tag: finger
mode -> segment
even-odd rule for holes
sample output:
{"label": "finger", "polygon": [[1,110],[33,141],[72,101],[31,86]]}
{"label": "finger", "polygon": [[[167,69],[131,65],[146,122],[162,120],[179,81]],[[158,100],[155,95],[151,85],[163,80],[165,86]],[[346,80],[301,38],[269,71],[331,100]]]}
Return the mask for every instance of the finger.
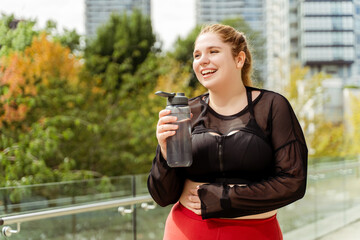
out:
{"label": "finger", "polygon": [[161,142],[165,142],[166,138],[167,138],[176,134],[176,131],[168,131],[160,133],[159,134],[158,132],[157,137],[159,141],[159,143]]}
{"label": "finger", "polygon": [[188,200],[192,203],[200,204],[201,202],[199,198],[199,197],[191,195],[189,197],[188,195]]}
{"label": "finger", "polygon": [[167,109],[164,109],[160,111],[159,114],[159,118],[163,117],[171,113],[171,111]]}
{"label": "finger", "polygon": [[162,124],[164,125],[159,125],[157,130],[159,134],[160,133],[164,133],[163,132],[176,130],[178,129],[178,125],[172,124]]}
{"label": "finger", "polygon": [[189,206],[186,207],[193,212],[198,215],[201,215],[201,208],[193,208]]}
{"label": "finger", "polygon": [[198,189],[190,189],[189,192],[193,195],[198,196]]}
{"label": "finger", "polygon": [[198,215],[201,215],[201,209],[200,209],[193,210],[194,213]]}
{"label": "finger", "polygon": [[177,118],[176,116],[164,116],[160,118],[159,117],[158,125],[161,125],[171,123],[176,122]]}
{"label": "finger", "polygon": [[198,210],[201,209],[201,204],[199,203],[195,203],[189,202],[188,204],[188,208],[189,207],[194,210]]}

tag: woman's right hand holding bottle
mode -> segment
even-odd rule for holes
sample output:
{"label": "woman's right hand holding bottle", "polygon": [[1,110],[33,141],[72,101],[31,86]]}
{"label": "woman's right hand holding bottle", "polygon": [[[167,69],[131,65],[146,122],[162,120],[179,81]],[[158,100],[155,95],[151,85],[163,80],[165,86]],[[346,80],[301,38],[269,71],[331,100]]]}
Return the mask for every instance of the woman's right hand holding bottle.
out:
{"label": "woman's right hand holding bottle", "polygon": [[158,140],[158,142],[160,146],[162,155],[165,160],[167,159],[167,153],[166,140],[167,138],[176,134],[176,130],[178,129],[178,125],[172,123],[176,122],[177,118],[176,116],[168,116],[171,112],[170,110],[166,109],[159,111],[159,120],[157,124],[156,136]]}

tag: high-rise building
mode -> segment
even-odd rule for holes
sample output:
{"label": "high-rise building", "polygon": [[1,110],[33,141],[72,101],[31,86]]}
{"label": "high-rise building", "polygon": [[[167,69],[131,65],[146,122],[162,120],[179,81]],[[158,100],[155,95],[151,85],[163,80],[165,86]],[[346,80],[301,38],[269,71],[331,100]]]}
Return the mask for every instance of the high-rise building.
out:
{"label": "high-rise building", "polygon": [[229,18],[242,17],[250,26],[254,30],[261,32],[265,40],[265,64],[263,68],[264,85],[269,88],[277,90],[282,88],[289,78],[289,39],[288,10],[288,0],[196,0],[196,18],[197,24],[212,23],[217,23]]}
{"label": "high-rise building", "polygon": [[125,13],[129,14],[135,9],[140,10],[144,15],[148,15],[150,18],[151,10],[151,0],[85,0],[85,20],[86,36],[94,36],[98,27],[105,23],[113,12],[121,14]]}
{"label": "high-rise building", "polygon": [[355,67],[353,68],[352,75],[352,84],[359,86],[360,84],[360,0],[354,0],[354,24],[355,44]]}
{"label": "high-rise building", "polygon": [[360,69],[360,14],[359,1],[347,0],[290,0],[290,9],[289,13],[290,27],[291,59],[293,63],[309,67],[311,74],[322,72],[328,74],[330,77],[324,81],[323,85],[325,92],[326,103],[323,108],[324,114],[327,118],[335,122],[342,121],[343,103],[342,90],[345,85],[359,85]]}
{"label": "high-rise building", "polygon": [[200,0],[196,0],[196,21],[198,24],[207,23],[216,23],[228,18],[235,18],[240,16],[244,18],[254,30],[260,31],[264,30],[264,14],[263,0]]}
{"label": "high-rise building", "polygon": [[290,59],[293,65],[297,64],[301,64],[300,60],[299,59],[300,53],[299,55],[300,49],[300,31],[301,27],[300,20],[301,19],[300,14],[300,1],[298,0],[289,0],[289,29],[290,49]]}
{"label": "high-rise building", "polygon": [[323,71],[331,74],[335,77],[343,78],[346,81],[350,81],[352,74],[352,70],[355,60],[355,47],[354,24],[354,8],[353,1],[340,1],[306,0],[301,2],[301,8],[300,18],[301,28],[298,29],[300,44],[299,59],[303,65],[311,67],[313,72]]}
{"label": "high-rise building", "polygon": [[290,53],[289,30],[289,10],[289,4],[288,0],[264,0],[265,8],[265,18],[263,23],[265,27],[264,32],[264,37],[266,41],[266,63],[267,69],[266,73],[267,79],[267,83],[265,86],[275,90],[279,90],[283,91],[285,86],[288,84],[290,77],[290,58],[289,60]]}

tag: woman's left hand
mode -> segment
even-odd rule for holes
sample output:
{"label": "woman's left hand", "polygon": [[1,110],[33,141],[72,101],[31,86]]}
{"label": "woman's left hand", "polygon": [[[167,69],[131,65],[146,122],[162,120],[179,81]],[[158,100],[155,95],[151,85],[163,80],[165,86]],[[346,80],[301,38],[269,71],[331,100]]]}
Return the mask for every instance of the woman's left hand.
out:
{"label": "woman's left hand", "polygon": [[181,204],[198,215],[201,215],[201,202],[197,192],[198,188],[197,186],[196,188],[194,188],[184,189],[184,191],[181,196],[180,201]]}

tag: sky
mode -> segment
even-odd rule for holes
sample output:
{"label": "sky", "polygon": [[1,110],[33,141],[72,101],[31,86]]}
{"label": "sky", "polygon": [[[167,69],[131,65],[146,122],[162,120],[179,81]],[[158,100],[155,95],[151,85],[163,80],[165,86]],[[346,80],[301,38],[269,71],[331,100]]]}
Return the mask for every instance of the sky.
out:
{"label": "sky", "polygon": [[[76,29],[79,34],[85,34],[85,23],[84,4],[85,0],[4,0],[0,0],[0,13],[8,14],[13,13],[18,18],[29,18],[36,19],[39,24],[39,28],[45,26],[45,22],[50,19],[56,21],[58,25],[58,29],[66,28],[71,30]],[[186,36],[195,25],[195,0],[152,0],[152,18],[153,28],[155,32],[163,42],[164,46],[164,49],[170,49],[172,45],[178,36]]]}

